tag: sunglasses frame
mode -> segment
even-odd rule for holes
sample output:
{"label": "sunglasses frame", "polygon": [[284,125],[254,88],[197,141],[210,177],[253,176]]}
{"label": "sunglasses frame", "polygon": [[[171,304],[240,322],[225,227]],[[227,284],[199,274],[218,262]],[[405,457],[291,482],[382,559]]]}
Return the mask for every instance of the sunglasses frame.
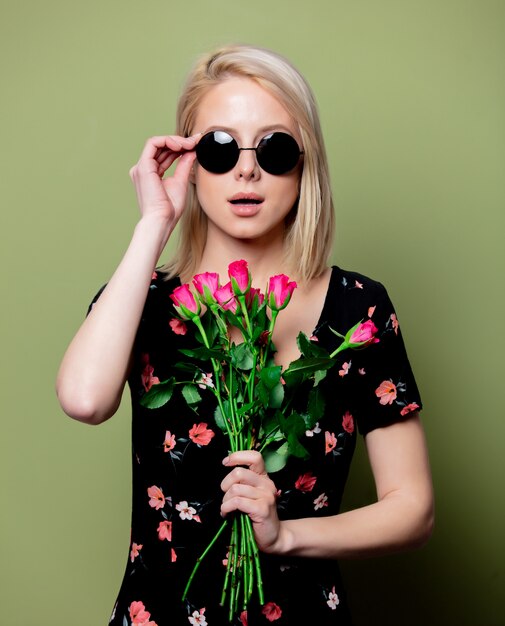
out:
{"label": "sunglasses frame", "polygon": [[[256,147],[239,147],[237,140],[227,131],[217,129],[208,132],[203,135],[196,147],[196,151],[198,163],[208,172],[216,174],[223,174],[229,172],[235,167],[239,160],[241,151],[255,151],[257,164],[262,170],[272,175],[281,175],[286,174],[294,170],[305,151],[299,149],[298,143],[292,135],[281,131],[276,131],[268,134],[260,139]],[[268,153],[265,158],[264,150],[271,151],[276,149],[274,145],[268,148],[268,141],[272,141],[275,137],[293,147],[293,158],[289,161],[287,167],[272,166]],[[217,154],[205,155],[202,151],[210,147],[211,151],[216,146],[221,146],[229,152],[220,156]],[[224,142],[220,142],[215,139],[216,133],[220,133],[230,138],[230,141]],[[219,157],[225,163],[217,168],[213,160],[219,161]],[[208,146],[207,141],[210,137],[214,137],[214,146]],[[296,151],[296,161],[293,160]]]}

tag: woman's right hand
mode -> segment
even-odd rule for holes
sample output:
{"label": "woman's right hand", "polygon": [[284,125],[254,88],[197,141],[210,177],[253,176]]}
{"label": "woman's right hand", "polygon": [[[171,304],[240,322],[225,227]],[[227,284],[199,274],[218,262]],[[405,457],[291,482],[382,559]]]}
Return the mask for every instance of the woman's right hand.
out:
{"label": "woman's right hand", "polygon": [[[172,229],[181,216],[184,206],[191,168],[196,157],[194,150],[200,134],[186,138],[174,135],[168,136],[156,136],[148,139],[138,162],[130,170],[130,176],[135,185],[137,196],[142,217],[150,215],[156,215],[167,220]],[[165,173],[176,159],[180,159],[172,176],[163,178]]]}

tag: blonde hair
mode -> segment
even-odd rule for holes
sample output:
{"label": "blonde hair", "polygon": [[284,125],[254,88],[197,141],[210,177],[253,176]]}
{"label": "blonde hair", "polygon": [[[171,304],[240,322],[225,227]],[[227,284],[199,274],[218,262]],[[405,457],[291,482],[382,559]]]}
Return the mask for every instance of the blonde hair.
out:
{"label": "blonde hair", "polygon": [[[269,50],[245,45],[233,45],[220,48],[200,59],[189,74],[178,103],[176,126],[177,134],[185,136],[191,135],[199,104],[208,91],[214,86],[231,77],[241,77],[253,80],[279,100],[298,124],[304,154],[299,197],[294,217],[286,222],[285,259],[287,268],[301,283],[320,275],[326,266],[333,240],[334,214],[327,160],[316,101],[308,84],[298,71],[283,57]],[[190,276],[194,274],[201,259],[205,245],[207,228],[207,218],[198,201],[194,184],[190,183],[186,200],[186,206],[180,221],[179,240],[175,258],[163,268],[170,277],[177,275]]]}

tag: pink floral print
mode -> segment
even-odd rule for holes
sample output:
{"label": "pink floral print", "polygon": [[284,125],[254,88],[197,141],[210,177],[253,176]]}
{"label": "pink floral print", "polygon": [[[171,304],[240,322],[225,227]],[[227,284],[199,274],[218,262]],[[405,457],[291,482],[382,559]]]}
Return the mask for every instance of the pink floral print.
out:
{"label": "pink floral print", "polygon": [[196,444],[201,446],[208,445],[211,441],[215,434],[212,430],[207,428],[207,423],[199,423],[198,425],[194,424],[192,429],[190,429],[189,434],[189,438]]}
{"label": "pink floral print", "polygon": [[339,371],[339,376],[342,377],[343,377],[349,373],[349,370],[351,366],[351,361],[347,362],[342,363],[342,367]]}
{"label": "pink floral print", "polygon": [[160,382],[158,377],[153,376],[154,368],[149,362],[149,354],[143,354],[142,359],[144,366],[143,370],[141,374],[141,378],[143,386],[146,392],[149,391],[153,384],[157,384]]}
{"label": "pink floral print", "polygon": [[319,425],[319,422],[316,422],[315,426],[313,428],[306,431],[305,434],[308,437],[312,437],[316,434],[319,434],[321,431],[321,429]]}
{"label": "pink floral print", "polygon": [[333,610],[335,610],[340,601],[338,596],[336,592],[335,591],[335,586],[333,586],[331,592],[329,592],[328,596],[327,605]]}
{"label": "pink floral print", "polygon": [[404,416],[419,409],[419,405],[416,402],[406,405],[400,412],[401,415]]}
{"label": "pink floral print", "polygon": [[395,334],[398,334],[399,324],[396,314],[392,313],[390,317],[390,318]]}
{"label": "pink floral print", "polygon": [[131,603],[129,608],[130,618],[132,620],[132,624],[136,626],[144,626],[148,621],[150,617],[150,613],[145,609],[143,602],[139,601],[135,601]]}
{"label": "pink floral print", "polygon": [[313,501],[314,506],[314,510],[318,510],[324,507],[328,507],[328,498],[324,492]]}
{"label": "pink floral print", "polygon": [[334,433],[329,433],[331,432],[327,431],[325,433],[325,454],[329,454],[332,450],[336,448],[337,443],[337,439]]}
{"label": "pink floral print", "polygon": [[131,562],[134,562],[135,558],[139,556],[140,550],[141,550],[143,546],[142,544],[132,543],[131,551],[130,554],[130,558]]}
{"label": "pink floral print", "polygon": [[162,509],[165,505],[165,497],[161,489],[155,485],[148,488],[148,495],[150,499],[148,505],[157,510]]}
{"label": "pink floral print", "polygon": [[397,396],[397,389],[395,384],[390,380],[384,380],[379,386],[376,390],[375,393],[378,398],[381,405],[389,405],[393,403]]}
{"label": "pink floral print", "polygon": [[272,602],[267,602],[263,607],[261,612],[265,617],[268,621],[272,622],[277,620],[281,617],[282,613],[282,609],[276,603]]}
{"label": "pink floral print", "polygon": [[179,515],[182,520],[194,520],[200,523],[200,517],[195,513],[197,513],[195,508],[189,505],[187,501],[181,501],[174,507],[179,511]]}
{"label": "pink floral print", "polygon": [[187,326],[184,321],[177,318],[172,318],[169,322],[170,327],[175,334],[180,335],[186,335],[187,331]]}
{"label": "pink floral print", "polygon": [[318,477],[312,475],[311,471],[300,476],[295,483],[295,488],[303,492],[306,493],[311,492],[314,487]]}
{"label": "pink floral print", "polygon": [[344,415],[342,421],[342,426],[344,430],[345,431],[351,435],[354,431],[354,420],[352,415],[347,411]]}
{"label": "pink floral print", "polygon": [[157,529],[159,540],[166,540],[170,542],[172,541],[172,522],[164,520],[160,522]]}
{"label": "pink floral print", "polygon": [[193,626],[207,626],[207,621],[204,614],[205,612],[205,608],[203,608],[199,610],[201,611],[195,610],[192,615],[193,616],[189,616],[188,619],[189,623]]}
{"label": "pink floral print", "polygon": [[164,452],[169,452],[174,449],[174,448],[176,444],[175,436],[171,432],[167,430],[166,433],[164,443],[163,441]]}
{"label": "pink floral print", "polygon": [[214,388],[214,384],[212,378],[212,373],[208,373],[206,374],[202,374],[201,378],[196,382],[198,382],[198,386],[202,389],[206,389],[208,387]]}

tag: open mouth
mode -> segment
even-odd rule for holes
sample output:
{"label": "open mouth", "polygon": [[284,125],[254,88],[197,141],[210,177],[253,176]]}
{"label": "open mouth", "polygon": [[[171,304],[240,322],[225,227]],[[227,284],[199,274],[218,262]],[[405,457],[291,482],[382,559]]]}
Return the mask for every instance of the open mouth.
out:
{"label": "open mouth", "polygon": [[259,199],[247,198],[238,198],[230,200],[230,203],[236,205],[257,205],[259,204],[263,201]]}
{"label": "open mouth", "polygon": [[255,193],[240,192],[229,198],[229,202],[234,205],[247,206],[255,206],[261,204],[264,200],[264,198]]}

